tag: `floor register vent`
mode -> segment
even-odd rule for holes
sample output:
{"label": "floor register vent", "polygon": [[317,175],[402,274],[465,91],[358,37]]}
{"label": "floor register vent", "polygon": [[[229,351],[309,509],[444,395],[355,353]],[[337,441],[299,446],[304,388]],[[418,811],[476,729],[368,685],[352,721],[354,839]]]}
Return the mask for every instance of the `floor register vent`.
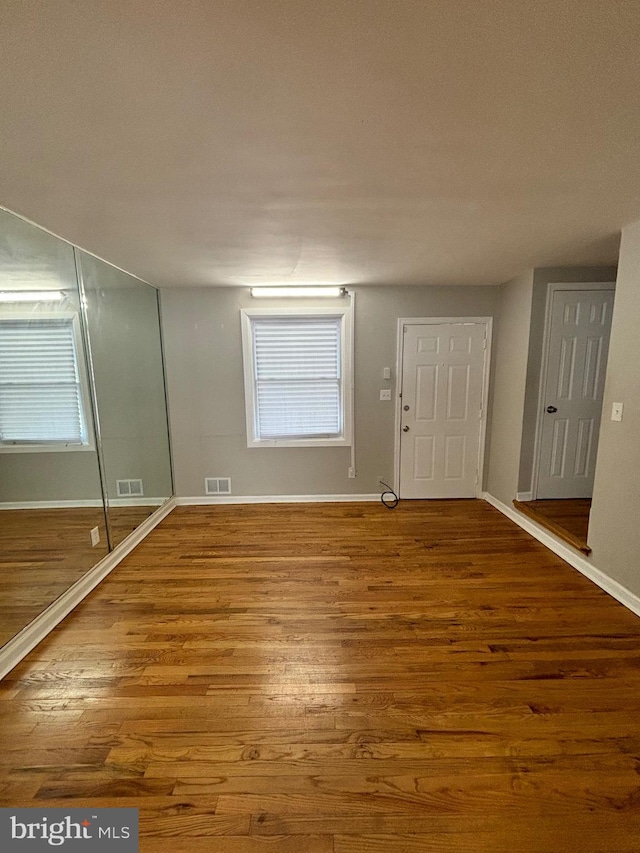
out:
{"label": "floor register vent", "polygon": [[207,477],[205,480],[205,495],[212,495],[231,494],[231,480],[227,477]]}

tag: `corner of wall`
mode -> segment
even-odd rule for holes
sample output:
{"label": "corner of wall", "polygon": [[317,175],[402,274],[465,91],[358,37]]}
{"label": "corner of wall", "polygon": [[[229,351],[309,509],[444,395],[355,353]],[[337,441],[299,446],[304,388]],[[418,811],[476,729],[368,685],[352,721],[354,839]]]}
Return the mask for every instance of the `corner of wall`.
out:
{"label": "corner of wall", "polygon": [[530,269],[521,275],[502,285],[500,297],[491,420],[491,430],[488,471],[486,479],[487,490],[505,503],[510,503],[518,491],[524,411],[534,277],[534,270]]}

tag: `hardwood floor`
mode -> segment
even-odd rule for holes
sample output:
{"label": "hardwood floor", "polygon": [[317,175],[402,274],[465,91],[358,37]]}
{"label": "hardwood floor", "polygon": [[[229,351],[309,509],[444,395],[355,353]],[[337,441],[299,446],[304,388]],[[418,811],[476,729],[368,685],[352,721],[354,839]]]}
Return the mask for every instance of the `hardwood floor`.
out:
{"label": "hardwood floor", "polygon": [[404,502],[393,512],[377,504],[311,504],[180,508],[174,511],[57,630],[0,684],[0,806],[138,806],[144,853],[445,853],[637,853],[640,848],[640,620],[482,501]]}
{"label": "hardwood floor", "polygon": [[591,554],[591,549],[588,545],[587,538],[591,503],[591,499],[560,499],[556,500],[513,501],[515,507],[566,541],[572,546],[586,554]]}
{"label": "hardwood floor", "polygon": [[[0,511],[0,646],[7,642],[107,554],[104,514],[102,508],[80,507],[68,507],[63,509],[25,509]],[[110,507],[111,530],[116,542],[120,542],[152,512],[156,506]],[[100,543],[95,548],[90,545],[90,529],[96,526],[100,529]]]}

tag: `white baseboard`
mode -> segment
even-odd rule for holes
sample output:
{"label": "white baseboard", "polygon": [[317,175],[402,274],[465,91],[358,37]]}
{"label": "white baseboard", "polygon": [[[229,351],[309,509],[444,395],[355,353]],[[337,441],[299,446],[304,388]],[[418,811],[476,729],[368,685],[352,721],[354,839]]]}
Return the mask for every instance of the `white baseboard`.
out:
{"label": "white baseboard", "polygon": [[564,560],[634,613],[640,617],[640,598],[606,574],[583,555],[537,523],[514,508],[508,506],[487,492],[482,492],[482,498],[492,505],[507,517]]}
{"label": "white baseboard", "polygon": [[[88,499],[86,500],[63,500],[39,501],[0,502],[0,510],[45,509],[57,509],[91,507],[103,507],[103,499]],[[114,507],[135,506],[162,506],[168,498],[164,497],[129,497],[127,498],[109,498],[109,505]]]}
{"label": "white baseboard", "polygon": [[145,520],[111,552],[68,589],[28,625],[0,649],[0,680],[12,669],[74,609],[176,506],[176,498],[171,498]]}
{"label": "white baseboard", "polygon": [[147,506],[160,506],[164,504],[168,497],[135,497],[113,498],[109,497],[108,502],[109,506],[118,507]]}
{"label": "white baseboard", "polygon": [[177,497],[176,501],[178,506],[196,506],[226,504],[251,504],[274,503],[299,503],[316,502],[320,503],[333,502],[357,502],[380,501],[380,494],[334,494],[332,495],[275,495],[241,496],[228,495],[208,496]]}
{"label": "white baseboard", "polygon": [[516,500],[523,502],[533,501],[533,494],[530,490],[525,492],[518,492],[516,495]]}
{"label": "white baseboard", "polygon": [[75,500],[30,501],[6,502],[0,503],[0,510],[47,509],[79,508],[84,507],[103,507],[103,502],[101,498],[99,499]]}

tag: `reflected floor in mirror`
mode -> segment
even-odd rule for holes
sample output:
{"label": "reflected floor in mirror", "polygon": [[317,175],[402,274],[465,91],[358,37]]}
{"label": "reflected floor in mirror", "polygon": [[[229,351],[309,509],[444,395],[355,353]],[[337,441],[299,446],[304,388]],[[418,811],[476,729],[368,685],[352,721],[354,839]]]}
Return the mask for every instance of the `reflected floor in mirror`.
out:
{"label": "reflected floor in mirror", "polygon": [[514,506],[519,510],[571,545],[584,553],[589,554],[591,550],[587,543],[587,539],[591,499],[544,499],[524,502],[514,501]]}
{"label": "reflected floor in mirror", "polygon": [[[0,646],[6,643],[107,554],[104,513],[101,507],[65,507],[67,508],[6,510],[0,511]],[[119,543],[155,510],[156,506],[110,507],[110,520],[114,542]],[[92,548],[90,532],[95,526],[100,530],[100,542]]]}

